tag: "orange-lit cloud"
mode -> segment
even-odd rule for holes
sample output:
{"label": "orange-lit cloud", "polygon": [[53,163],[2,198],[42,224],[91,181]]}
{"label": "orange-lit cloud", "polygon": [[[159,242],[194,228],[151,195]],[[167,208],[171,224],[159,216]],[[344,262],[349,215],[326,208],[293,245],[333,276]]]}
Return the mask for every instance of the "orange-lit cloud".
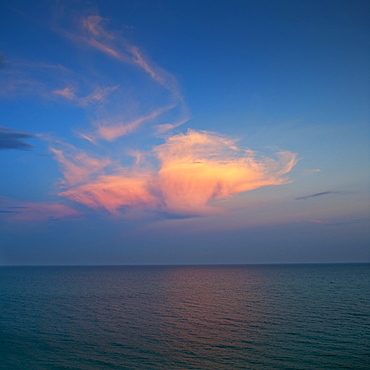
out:
{"label": "orange-lit cloud", "polygon": [[[93,160],[86,155],[81,155],[78,164],[67,159],[62,152],[54,151],[56,158],[65,168],[66,183],[71,185],[69,189],[58,194],[95,209],[105,209],[113,214],[120,214],[122,210],[127,211],[138,208],[163,211],[171,214],[182,215],[206,215],[220,212],[221,208],[211,204],[212,200],[228,198],[235,194],[270,185],[278,185],[288,182],[284,175],[290,171],[296,162],[296,154],[288,152],[279,152],[276,159],[258,156],[255,152],[238,148],[235,141],[217,134],[203,131],[190,130],[185,134],[181,134],[170,137],[167,142],[154,148],[151,154],[154,160],[160,161],[157,169],[138,169],[134,167],[115,167],[116,173],[106,174],[109,161]],[[92,180],[90,173],[99,174]]]}
{"label": "orange-lit cloud", "polygon": [[167,210],[172,213],[189,214],[202,214],[212,212],[216,210],[208,205],[209,201],[215,199],[227,198],[235,194],[255,189],[264,186],[281,184],[287,181],[281,177],[291,170],[296,162],[295,154],[288,152],[280,152],[277,159],[263,157],[256,159],[256,153],[249,150],[242,150],[237,147],[235,141],[213,133],[190,130],[187,134],[173,136],[164,144],[155,149],[157,156],[161,161],[161,167],[158,173],[158,183],[163,195]]}
{"label": "orange-lit cloud", "polygon": [[159,199],[153,194],[151,194],[150,183],[149,179],[145,176],[132,177],[116,176],[101,176],[94,182],[77,187],[59,194],[94,209],[105,209],[111,213],[118,215],[122,211],[133,209],[157,209],[159,205]]}

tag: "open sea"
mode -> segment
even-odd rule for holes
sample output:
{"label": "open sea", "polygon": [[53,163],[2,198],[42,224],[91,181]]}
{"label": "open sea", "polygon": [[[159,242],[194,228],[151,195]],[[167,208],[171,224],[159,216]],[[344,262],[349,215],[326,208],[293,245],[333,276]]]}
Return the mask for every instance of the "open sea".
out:
{"label": "open sea", "polygon": [[244,265],[222,266],[139,266],[95,267],[0,267],[0,368],[12,370],[51,369],[299,369],[370,369],[370,264],[332,264],[328,265]]}

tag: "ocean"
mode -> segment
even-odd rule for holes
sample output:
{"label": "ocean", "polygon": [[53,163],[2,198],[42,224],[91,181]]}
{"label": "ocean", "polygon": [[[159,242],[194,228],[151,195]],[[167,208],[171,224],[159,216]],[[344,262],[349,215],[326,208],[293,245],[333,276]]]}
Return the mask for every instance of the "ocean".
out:
{"label": "ocean", "polygon": [[309,264],[302,265],[165,266],[37,267],[0,267],[0,368],[13,370],[54,369],[370,369],[370,264]]}

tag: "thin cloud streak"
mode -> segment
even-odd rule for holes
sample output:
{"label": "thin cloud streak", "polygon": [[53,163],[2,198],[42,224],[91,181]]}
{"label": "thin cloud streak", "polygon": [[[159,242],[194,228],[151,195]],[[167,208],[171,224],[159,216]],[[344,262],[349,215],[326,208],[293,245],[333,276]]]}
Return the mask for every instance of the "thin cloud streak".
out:
{"label": "thin cloud streak", "polygon": [[55,87],[60,85],[61,81],[65,81],[70,79],[72,71],[60,65],[55,65],[41,62],[37,63],[33,63],[21,61],[13,61],[9,65],[0,75],[0,82],[2,86],[0,90],[0,96],[7,98],[10,98],[22,96],[37,96],[49,100],[54,98],[55,96],[52,91],[56,89]]}
{"label": "thin cloud streak", "polygon": [[152,113],[147,116],[141,117],[131,122],[127,123],[118,124],[114,124],[102,122],[98,122],[95,124],[99,127],[97,131],[99,136],[104,139],[108,141],[112,141],[120,137],[128,134],[132,132],[138,128],[141,124],[147,121],[150,121],[156,118],[164,112],[169,110],[173,108],[173,105],[168,107],[164,107],[152,112]]}
{"label": "thin cloud streak", "polygon": [[[32,202],[20,203],[16,203],[7,199],[2,199],[0,206],[0,214],[3,214],[4,219],[8,221],[17,222],[37,222],[49,220],[66,219],[73,218],[79,216],[80,212],[63,204],[55,203],[40,203]],[[6,204],[14,204],[14,203],[19,205],[15,206],[6,206]]]}
{"label": "thin cloud streak", "polygon": [[367,219],[359,219],[344,221],[334,222],[318,220],[310,220],[308,221],[312,223],[319,224],[329,226],[342,226],[346,225],[357,224],[367,222],[369,222],[370,220],[369,218],[365,218]]}
{"label": "thin cloud streak", "polygon": [[21,150],[28,150],[32,149],[32,145],[28,144],[22,140],[25,139],[35,138],[35,136],[24,132],[18,132],[8,128],[0,126],[0,150],[8,150],[12,149]]}
{"label": "thin cloud streak", "polygon": [[82,97],[76,96],[76,89],[72,87],[66,87],[62,89],[52,91],[52,93],[63,98],[72,102],[74,102],[82,107],[85,107],[91,104],[96,103],[102,103],[106,100],[108,95],[113,91],[117,89],[118,86],[114,86],[112,87],[108,87],[104,88],[100,87],[95,87],[93,91],[89,95]]}
{"label": "thin cloud streak", "polygon": [[182,100],[177,80],[172,74],[157,66],[152,62],[145,58],[143,54],[138,47],[130,44],[121,37],[107,31],[102,24],[104,19],[98,15],[89,16],[81,19],[81,24],[83,29],[88,32],[84,35],[78,34],[68,34],[69,37],[77,41],[86,43],[92,47],[97,49],[120,61],[133,64],[139,67],[143,70],[154,80],[171,92],[178,99]]}
{"label": "thin cloud streak", "polygon": [[348,194],[348,192],[338,191],[324,191],[326,192],[322,192],[313,194],[306,196],[294,198],[297,200],[305,200],[311,198],[316,197],[333,194],[343,195]]}
{"label": "thin cloud streak", "polygon": [[64,219],[78,216],[81,213],[69,207],[62,204],[35,203],[25,203],[26,209],[18,214],[13,216],[13,220],[18,221],[25,221],[32,222],[49,220]]}

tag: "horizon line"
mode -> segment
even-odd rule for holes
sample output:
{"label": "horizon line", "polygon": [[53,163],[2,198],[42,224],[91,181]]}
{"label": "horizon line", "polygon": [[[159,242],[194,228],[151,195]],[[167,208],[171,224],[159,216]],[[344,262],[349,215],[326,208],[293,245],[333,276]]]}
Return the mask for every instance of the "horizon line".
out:
{"label": "horizon line", "polygon": [[0,263],[0,267],[194,267],[231,266],[260,266],[283,265],[338,265],[361,264],[370,264],[370,261],[358,261],[356,262],[287,262],[265,263],[213,263],[208,264],[204,263],[184,264],[43,264],[13,264],[15,265],[9,264],[5,265]]}

